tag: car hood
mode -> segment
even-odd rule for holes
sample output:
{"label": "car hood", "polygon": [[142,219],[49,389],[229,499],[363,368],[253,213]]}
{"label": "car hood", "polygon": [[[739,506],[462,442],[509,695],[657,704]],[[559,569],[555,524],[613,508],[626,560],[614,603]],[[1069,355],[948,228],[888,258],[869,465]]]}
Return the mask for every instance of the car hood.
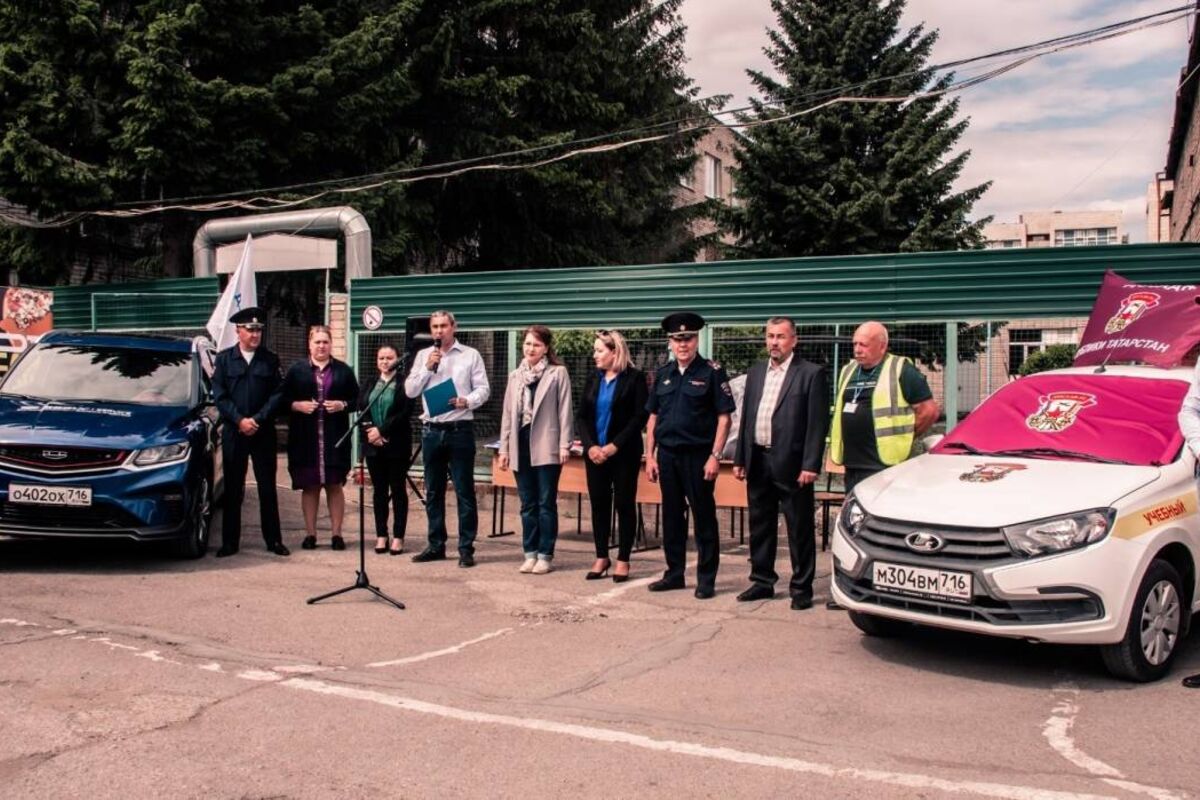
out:
{"label": "car hood", "polygon": [[186,409],[178,406],[155,406],[121,403],[85,401],[49,401],[0,397],[0,442],[16,444],[38,444],[120,449],[135,449],[162,443],[186,415]]}
{"label": "car hood", "polygon": [[870,515],[898,520],[966,527],[997,527],[1089,509],[1111,507],[1117,500],[1160,477],[1160,467],[1128,466],[1057,460],[926,454],[886,470],[860,483],[854,493]]}

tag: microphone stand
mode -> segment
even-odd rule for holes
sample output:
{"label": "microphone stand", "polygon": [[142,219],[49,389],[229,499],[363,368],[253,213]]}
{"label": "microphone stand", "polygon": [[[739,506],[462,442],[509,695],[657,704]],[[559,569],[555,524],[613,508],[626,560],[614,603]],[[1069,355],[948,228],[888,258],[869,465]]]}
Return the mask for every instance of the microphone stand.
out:
{"label": "microphone stand", "polygon": [[[354,584],[308,599],[305,603],[312,604],[357,589],[365,589],[380,599],[401,610],[407,607],[401,602],[392,598],[370,583],[365,567],[365,476],[364,449],[360,443],[358,459],[359,509],[359,566]],[[370,407],[372,401],[370,399],[367,404],[352,415],[350,425],[347,431],[335,445],[335,449],[345,441],[359,425],[362,417]],[[400,373],[399,368],[393,372],[392,377],[379,388],[380,394],[392,383]]]}

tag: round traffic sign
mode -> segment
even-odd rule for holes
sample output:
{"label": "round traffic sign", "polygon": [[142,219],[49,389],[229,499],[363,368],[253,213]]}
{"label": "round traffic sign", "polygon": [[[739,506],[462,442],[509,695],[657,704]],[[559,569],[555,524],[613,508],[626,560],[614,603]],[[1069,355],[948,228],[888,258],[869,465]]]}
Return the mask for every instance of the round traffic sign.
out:
{"label": "round traffic sign", "polygon": [[372,305],[365,308],[362,314],[362,321],[365,328],[369,330],[376,330],[381,327],[383,320],[383,313],[380,306]]}

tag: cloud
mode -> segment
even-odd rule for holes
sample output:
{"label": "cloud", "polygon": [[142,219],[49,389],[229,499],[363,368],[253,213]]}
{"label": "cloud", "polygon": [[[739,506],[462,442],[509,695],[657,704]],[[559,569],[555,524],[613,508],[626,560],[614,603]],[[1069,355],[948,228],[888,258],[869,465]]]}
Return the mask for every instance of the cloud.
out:
{"label": "cloud", "polygon": [[[1186,56],[1188,27],[1181,21],[1041,58],[960,96],[959,115],[971,121],[959,148],[973,152],[958,186],[963,189],[991,179],[993,187],[976,206],[976,216],[994,215],[998,221],[1015,221],[1017,213],[1055,207],[1063,209],[1118,207],[1126,212],[1125,223],[1133,241],[1145,239],[1144,202],[1146,184],[1164,165],[1176,87]],[[902,25],[907,28],[919,23],[940,32],[931,63],[944,63],[1063,36],[1164,10],[1163,0],[1007,0],[1001,3],[963,2],[959,0],[909,0]],[[763,49],[767,45],[766,28],[776,25],[768,0],[685,0],[681,11],[688,30],[688,71],[704,94],[732,94],[731,106],[742,106],[754,90],[744,70],[772,71]],[[982,70],[981,66],[960,67],[959,78]],[[1006,60],[999,59],[983,66],[996,66]]]}

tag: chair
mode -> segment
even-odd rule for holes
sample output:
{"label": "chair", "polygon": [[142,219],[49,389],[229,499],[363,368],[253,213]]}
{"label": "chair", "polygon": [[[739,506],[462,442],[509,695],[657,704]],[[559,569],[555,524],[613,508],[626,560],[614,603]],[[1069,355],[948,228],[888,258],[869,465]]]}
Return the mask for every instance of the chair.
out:
{"label": "chair", "polygon": [[845,467],[834,463],[827,457],[824,465],[825,483],[824,489],[819,489],[814,493],[815,501],[821,505],[822,513],[822,523],[821,546],[822,551],[828,549],[830,513],[831,505],[841,507],[845,498],[844,479],[840,488],[834,488],[834,476],[845,476]]}

